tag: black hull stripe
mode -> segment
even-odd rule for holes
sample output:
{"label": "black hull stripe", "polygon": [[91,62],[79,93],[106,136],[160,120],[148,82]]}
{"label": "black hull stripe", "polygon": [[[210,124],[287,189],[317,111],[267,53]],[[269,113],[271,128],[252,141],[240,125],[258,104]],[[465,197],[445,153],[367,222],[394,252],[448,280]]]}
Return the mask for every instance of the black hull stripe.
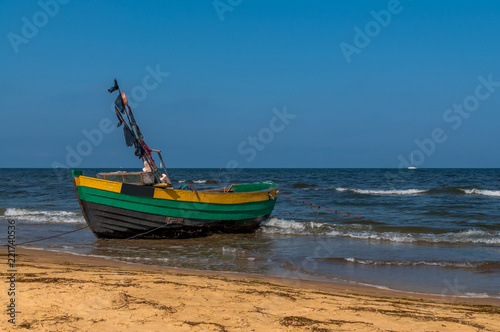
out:
{"label": "black hull stripe", "polygon": [[150,197],[154,197],[155,189],[156,188],[145,186],[135,185],[124,183],[123,182],[121,189],[121,194],[123,194],[135,196]]}

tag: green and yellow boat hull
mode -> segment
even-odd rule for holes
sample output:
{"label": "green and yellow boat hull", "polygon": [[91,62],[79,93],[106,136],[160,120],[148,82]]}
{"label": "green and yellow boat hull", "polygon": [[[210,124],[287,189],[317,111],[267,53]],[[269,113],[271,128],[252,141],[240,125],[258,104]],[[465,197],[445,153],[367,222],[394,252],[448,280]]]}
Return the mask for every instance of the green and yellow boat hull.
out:
{"label": "green and yellow boat hull", "polygon": [[233,185],[230,191],[222,190],[193,191],[189,190],[176,190],[171,188],[137,185],[84,176],[81,171],[73,170],[73,178],[82,213],[89,227],[98,238],[167,238],[199,236],[218,232],[231,233],[250,232],[258,228],[259,224],[269,217],[274,208],[278,189],[277,185],[271,182],[241,184]]}

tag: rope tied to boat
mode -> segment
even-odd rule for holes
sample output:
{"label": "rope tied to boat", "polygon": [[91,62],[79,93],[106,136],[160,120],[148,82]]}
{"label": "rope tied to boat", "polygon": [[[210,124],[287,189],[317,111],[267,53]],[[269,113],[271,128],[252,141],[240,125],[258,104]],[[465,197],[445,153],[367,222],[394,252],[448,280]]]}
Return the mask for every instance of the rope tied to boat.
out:
{"label": "rope tied to boat", "polygon": [[130,237],[124,239],[124,240],[128,240],[136,238],[140,236],[145,235],[158,230],[166,227],[170,225],[168,224],[164,224],[156,228],[150,230],[143,233],[137,234]]}
{"label": "rope tied to boat", "polygon": [[321,206],[307,202],[293,197],[277,192],[277,194],[294,200],[298,201],[302,203],[308,204],[310,209],[314,206],[318,208],[318,212],[319,214],[319,209],[323,209],[331,211],[337,213],[339,213],[355,217],[359,218],[363,218],[365,217],[353,214],[332,209]]}
{"label": "rope tied to boat", "polygon": [[197,196],[198,200],[201,200],[199,196],[198,192],[195,186],[191,184],[185,184],[180,187],[180,190],[190,190],[194,192],[195,192],[196,196]]}
{"label": "rope tied to boat", "polygon": [[89,226],[88,225],[78,229],[62,233],[52,236],[38,239],[21,243],[15,244],[18,245],[22,245],[30,243],[33,243],[45,240],[62,236],[67,234],[72,233],[85,229],[89,228]]}

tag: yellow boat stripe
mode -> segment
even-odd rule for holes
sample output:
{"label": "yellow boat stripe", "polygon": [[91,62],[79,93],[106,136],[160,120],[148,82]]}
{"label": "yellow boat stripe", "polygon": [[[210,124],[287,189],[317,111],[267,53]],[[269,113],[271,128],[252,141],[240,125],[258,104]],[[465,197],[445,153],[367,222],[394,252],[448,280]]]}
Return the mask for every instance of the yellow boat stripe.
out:
{"label": "yellow boat stripe", "polygon": [[117,182],[101,179],[83,176],[75,177],[75,182],[77,186],[83,186],[102,190],[114,192],[119,193],[121,192],[122,184],[121,182]]}
{"label": "yellow boat stripe", "polygon": [[181,190],[165,189],[155,188],[154,198],[181,201],[198,202],[202,202],[218,204],[236,204],[254,202],[269,200],[269,196],[268,192],[271,192],[274,198],[276,195],[275,190],[263,191],[264,192],[241,193],[209,193],[198,191],[198,196],[194,191]]}

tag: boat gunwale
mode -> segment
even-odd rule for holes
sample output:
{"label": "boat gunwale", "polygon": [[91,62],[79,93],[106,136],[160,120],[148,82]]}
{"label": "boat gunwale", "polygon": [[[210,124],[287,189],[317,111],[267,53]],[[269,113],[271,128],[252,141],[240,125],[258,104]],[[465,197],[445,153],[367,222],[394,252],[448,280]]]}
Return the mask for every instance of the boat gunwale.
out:
{"label": "boat gunwale", "polygon": [[[265,201],[269,200],[271,195],[273,200],[277,199],[278,185],[273,182],[256,182],[261,183],[269,184],[269,188],[256,191],[244,192],[236,192],[228,191],[224,192],[218,191],[209,191],[199,190],[195,191],[170,188],[165,188],[145,185],[141,185],[125,183],[81,175],[73,176],[76,187],[83,187],[112,192],[119,194],[123,194],[122,189],[124,185],[140,190],[145,188],[154,194],[149,196],[137,194],[132,196],[145,197],[157,200],[167,200],[181,202],[193,202],[209,204],[241,204]],[[225,196],[233,198],[229,201],[225,202],[219,199]],[[92,182],[98,183],[101,185],[92,185]]]}

